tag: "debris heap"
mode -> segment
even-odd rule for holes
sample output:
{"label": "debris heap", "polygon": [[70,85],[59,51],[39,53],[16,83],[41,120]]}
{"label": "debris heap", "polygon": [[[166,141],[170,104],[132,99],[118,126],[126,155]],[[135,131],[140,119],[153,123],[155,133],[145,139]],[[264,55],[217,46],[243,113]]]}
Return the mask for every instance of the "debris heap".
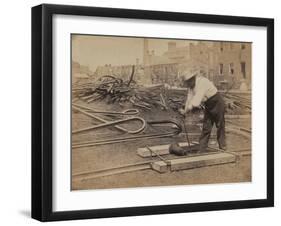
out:
{"label": "debris heap", "polygon": [[170,109],[177,109],[184,104],[185,97],[184,92],[171,91],[166,89],[164,85],[156,85],[149,87],[138,86],[131,75],[127,82],[123,80],[114,76],[107,75],[102,77],[94,82],[89,82],[84,84],[76,85],[73,89],[73,95],[74,99],[80,99],[88,103],[102,100],[109,104],[117,103],[121,104],[125,102],[130,102],[134,106],[141,108],[145,110],[149,110],[155,107],[158,107],[164,110]]}
{"label": "debris heap", "polygon": [[[80,99],[88,103],[96,101],[104,101],[108,104],[112,104],[116,103],[122,106],[122,103],[130,103],[134,106],[142,109],[148,111],[155,107],[164,110],[172,109],[176,111],[180,108],[184,106],[186,98],[186,90],[177,89],[167,89],[163,84],[147,87],[141,86],[136,83],[133,78],[134,72],[134,66],[130,76],[125,82],[123,79],[110,75],[103,76],[96,81],[91,81],[80,84],[73,87],[73,101]],[[226,103],[226,112],[229,114],[251,114],[251,98],[247,96],[238,94],[234,94],[230,92],[224,92],[226,93],[221,93]]]}
{"label": "debris heap", "polygon": [[250,114],[251,112],[251,98],[248,96],[230,93],[229,93],[222,94],[222,95],[226,104],[226,112],[229,114]]}

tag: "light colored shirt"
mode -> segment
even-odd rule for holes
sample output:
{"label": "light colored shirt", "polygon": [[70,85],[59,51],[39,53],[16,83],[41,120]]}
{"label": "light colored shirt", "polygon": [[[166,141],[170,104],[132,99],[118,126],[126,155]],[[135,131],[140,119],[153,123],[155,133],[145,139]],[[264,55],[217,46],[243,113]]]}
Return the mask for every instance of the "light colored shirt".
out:
{"label": "light colored shirt", "polygon": [[202,76],[196,76],[195,81],[195,87],[192,89],[188,89],[188,94],[185,106],[185,112],[189,111],[190,110],[195,107],[199,107],[199,106],[217,93],[217,89],[213,83],[209,80],[206,78]]}

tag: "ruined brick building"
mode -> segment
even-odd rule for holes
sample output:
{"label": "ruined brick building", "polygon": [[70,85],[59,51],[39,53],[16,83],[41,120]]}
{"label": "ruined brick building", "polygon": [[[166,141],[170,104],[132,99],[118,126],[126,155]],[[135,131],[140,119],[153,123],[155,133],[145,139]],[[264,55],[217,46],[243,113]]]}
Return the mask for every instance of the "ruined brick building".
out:
{"label": "ruined brick building", "polygon": [[148,67],[152,83],[168,83],[177,86],[178,80],[178,72],[181,66],[183,66],[191,71],[197,68],[217,85],[223,88],[238,88],[242,82],[245,82],[250,89],[251,85],[251,43],[225,42],[210,42],[200,41],[196,43],[191,43],[187,46],[177,47],[176,42],[169,42],[167,50],[162,56],[156,56],[153,51],[146,51],[146,67]]}
{"label": "ruined brick building", "polygon": [[[177,46],[177,41],[172,41],[168,42],[167,49],[162,55],[156,55],[154,50],[149,50],[148,44],[150,39],[144,39],[143,50],[143,63],[139,64],[139,59],[136,59],[135,70],[135,80],[144,84],[152,84],[167,83],[173,86],[180,86],[179,71],[183,67],[191,72],[196,68],[202,72],[207,77],[215,83],[220,89],[239,88],[241,83],[245,83],[250,90],[251,86],[251,43],[212,41],[194,41],[184,46]],[[95,72],[95,76],[99,77],[103,75],[114,75],[124,79],[129,77],[132,69],[132,65],[113,66],[108,64],[103,66],[99,66]]]}

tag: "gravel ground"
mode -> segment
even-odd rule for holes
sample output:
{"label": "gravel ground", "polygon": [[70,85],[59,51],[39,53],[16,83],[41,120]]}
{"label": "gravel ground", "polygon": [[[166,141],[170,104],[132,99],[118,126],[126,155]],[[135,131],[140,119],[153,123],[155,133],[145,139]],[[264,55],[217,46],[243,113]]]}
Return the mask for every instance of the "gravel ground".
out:
{"label": "gravel ground", "polygon": [[[251,156],[244,156],[236,163],[219,165],[167,173],[161,174],[152,170],[145,170],[126,173],[81,181],[72,181],[72,190],[91,189],[117,188],[132,187],[157,186],[182,185],[198,184],[221,183],[247,182],[251,181]],[[118,166],[147,161],[136,154],[136,148],[163,144],[169,144],[176,141],[185,142],[184,136],[171,138],[163,138],[140,140],[130,142],[115,144],[72,149],[72,175],[85,172],[99,170]],[[90,132],[86,132],[82,134],[76,134],[72,136],[72,142],[76,143],[123,136],[122,133],[113,128],[105,128]],[[228,150],[249,147],[251,146],[251,141],[243,137],[238,136],[227,132],[227,138]],[[96,124],[97,122],[82,114],[73,111],[72,118],[72,130],[86,127]],[[171,118],[178,119],[173,112],[155,110],[151,112],[140,111],[140,116],[148,120],[155,120]],[[195,121],[200,123],[200,117],[195,114],[186,118],[185,123],[189,131],[194,132],[200,132],[199,126],[190,124]],[[106,110],[122,111],[125,108],[115,105],[106,105],[96,102],[93,104],[89,104],[90,107]],[[237,126],[242,126],[246,128],[251,128],[251,122],[247,119],[233,119],[227,122],[226,126],[236,125]],[[130,129],[140,126],[134,122],[129,125],[124,124],[123,126]],[[211,146],[217,146],[214,139]],[[144,132],[156,132],[150,129]],[[164,126],[160,131],[167,131]],[[192,141],[199,141],[197,138]],[[123,106],[127,108],[130,106]],[[213,132],[215,135],[215,128]]]}

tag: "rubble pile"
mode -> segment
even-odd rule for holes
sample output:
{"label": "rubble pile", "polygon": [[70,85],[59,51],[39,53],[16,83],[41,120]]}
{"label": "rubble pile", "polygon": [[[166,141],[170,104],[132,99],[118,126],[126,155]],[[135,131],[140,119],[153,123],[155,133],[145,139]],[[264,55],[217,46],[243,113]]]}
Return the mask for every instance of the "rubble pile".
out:
{"label": "rubble pile", "polygon": [[86,84],[84,84],[74,88],[73,93],[74,97],[77,97],[89,103],[98,100],[108,99],[107,100],[108,103],[113,103],[116,101],[124,101],[130,97],[135,87],[134,85],[126,83],[121,79],[116,78],[113,76],[103,76],[97,81],[93,83],[90,82]]}
{"label": "rubble pile", "polygon": [[121,104],[125,102],[130,102],[134,106],[141,108],[145,110],[149,110],[155,107],[159,107],[164,110],[167,110],[168,108],[177,109],[184,104],[185,96],[183,93],[174,92],[174,94],[165,88],[164,85],[156,85],[149,87],[138,86],[132,78],[132,76],[126,81],[116,77],[107,75],[102,77],[94,82],[89,82],[84,84],[76,85],[73,89],[73,100],[80,99],[88,103],[102,100],[109,104],[117,103]]}
{"label": "rubble pile", "polygon": [[251,98],[248,96],[230,93],[222,93],[226,106],[226,112],[229,114],[250,114],[251,112]]}
{"label": "rubble pile", "polygon": [[[73,101],[79,99],[88,103],[96,101],[104,101],[108,104],[112,104],[116,103],[122,106],[122,103],[130,103],[134,106],[147,111],[151,110],[153,108],[157,108],[162,110],[166,110],[170,109],[175,111],[184,106],[186,98],[186,91],[181,89],[167,89],[163,84],[154,85],[147,87],[138,85],[133,79],[133,70],[131,76],[125,81],[122,79],[109,75],[103,76],[95,81],[90,81],[77,85],[73,87]],[[236,94],[225,92],[221,93],[225,101],[227,114],[251,114],[251,98],[244,95]]]}

